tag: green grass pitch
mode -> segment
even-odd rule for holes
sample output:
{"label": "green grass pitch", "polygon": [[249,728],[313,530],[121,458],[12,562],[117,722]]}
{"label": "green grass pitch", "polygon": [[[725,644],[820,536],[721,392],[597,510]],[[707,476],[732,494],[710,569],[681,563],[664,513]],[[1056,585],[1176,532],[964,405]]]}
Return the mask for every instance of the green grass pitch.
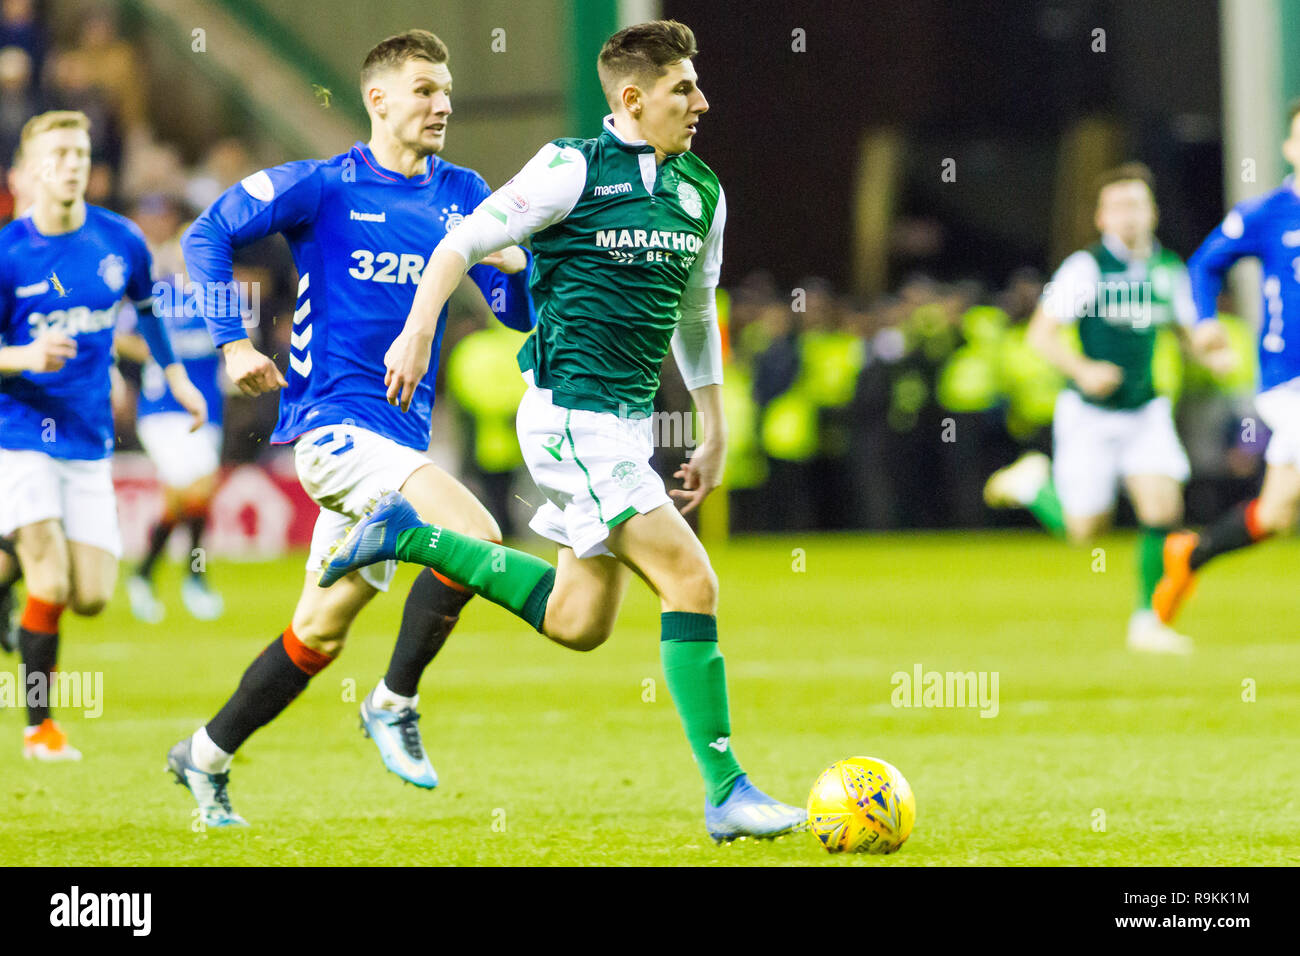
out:
{"label": "green grass pitch", "polygon": [[[92,720],[67,711],[60,718],[86,759],[80,765],[38,765],[21,760],[19,711],[0,714],[0,864],[133,865],[917,865],[982,864],[1093,865],[1280,864],[1297,862],[1300,779],[1294,732],[1300,721],[1300,640],[1295,615],[1300,543],[1276,542],[1218,561],[1179,623],[1198,643],[1190,659],[1138,657],[1123,648],[1133,588],[1133,538],[1119,535],[1103,540],[1105,571],[1094,554],[1029,533],[806,537],[735,541],[713,553],[722,584],[720,633],[728,664],[735,750],[756,784],[783,799],[801,803],[818,772],[837,758],[866,753],[895,763],[915,788],[919,816],[911,840],[893,857],[828,856],[809,834],[715,848],[704,833],[702,790],[659,668],[657,605],[635,582],[611,642],[589,655],[564,651],[488,603],[476,600],[422,684],[423,735],[442,782],[434,792],[417,791],[383,770],[375,747],[358,732],[356,701],[384,671],[412,567],[357,620],[346,651],[279,719],[253,736],[232,767],[232,796],[252,826],[245,831],[194,832],[191,797],[162,772],[167,747],[215,713],[251,658],[286,624],[302,579],[301,556],[265,564],[215,564],[212,579],[228,600],[226,618],[210,625],[189,620],[176,596],[177,570],[161,576],[168,621],[156,627],[135,623],[121,594],[99,620],[65,619],[62,667],[104,673],[103,716]],[[976,709],[894,708],[892,673],[925,670],[999,672],[999,713],[987,719]],[[17,671],[17,659],[0,657],[0,669]]]}

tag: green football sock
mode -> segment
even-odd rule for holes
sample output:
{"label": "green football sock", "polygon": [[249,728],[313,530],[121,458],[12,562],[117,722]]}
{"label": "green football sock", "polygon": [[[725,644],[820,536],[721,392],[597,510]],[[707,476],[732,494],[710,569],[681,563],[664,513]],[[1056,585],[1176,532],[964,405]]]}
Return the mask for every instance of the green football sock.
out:
{"label": "green football sock", "polygon": [[426,525],[399,533],[396,552],[400,560],[426,566],[521,617],[540,632],[550,594],[554,584],[555,570],[549,563],[532,555],[494,543],[436,526]]}
{"label": "green football sock", "polygon": [[1065,520],[1062,506],[1055,488],[1054,482],[1050,477],[1037,493],[1034,499],[1025,506],[1050,534],[1057,537],[1065,537]]}
{"label": "green football sock", "polygon": [[724,660],[718,648],[715,616],[682,612],[666,612],[662,614],[661,658],[668,686],[699,768],[704,778],[709,802],[716,807],[727,799],[735,783],[743,773],[731,750],[729,715]]}
{"label": "green football sock", "polygon": [[1156,528],[1141,526],[1139,531],[1137,547],[1138,567],[1138,609],[1151,609],[1153,593],[1163,573],[1163,547],[1165,538],[1169,532],[1169,528]]}

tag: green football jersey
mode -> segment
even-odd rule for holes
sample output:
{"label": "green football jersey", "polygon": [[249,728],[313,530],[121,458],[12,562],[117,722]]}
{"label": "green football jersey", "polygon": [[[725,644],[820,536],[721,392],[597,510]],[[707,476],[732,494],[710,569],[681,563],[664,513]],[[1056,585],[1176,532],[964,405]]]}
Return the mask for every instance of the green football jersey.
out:
{"label": "green football jersey", "polygon": [[1077,322],[1081,346],[1086,357],[1119,365],[1123,375],[1120,386],[1106,398],[1082,397],[1095,406],[1118,410],[1133,410],[1154,399],[1153,360],[1158,328],[1176,323],[1187,326],[1195,322],[1195,310],[1185,265],[1177,255],[1155,243],[1151,255],[1144,260],[1130,259],[1121,243],[1108,238],[1065,259],[1043,296],[1054,318],[1062,322]]}
{"label": "green football jersey", "polygon": [[550,390],[557,406],[635,416],[649,415],[687,286],[715,287],[720,269],[725,199],[715,174],[691,152],[670,156],[657,165],[654,148],[643,142],[624,142],[607,118],[602,134],[593,139],[559,139],[543,148],[523,170],[484,204],[518,242],[531,234],[535,265],[531,288],[538,314],[538,326],[517,355],[521,370],[532,372],[536,386]]}

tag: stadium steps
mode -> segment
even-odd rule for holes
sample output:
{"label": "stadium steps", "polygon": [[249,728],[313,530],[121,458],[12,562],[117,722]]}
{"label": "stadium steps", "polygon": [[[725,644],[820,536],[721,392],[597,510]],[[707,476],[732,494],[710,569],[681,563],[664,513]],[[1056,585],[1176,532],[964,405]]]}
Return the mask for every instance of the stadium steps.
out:
{"label": "stadium steps", "polygon": [[[255,5],[207,0],[135,0],[134,7],[148,20],[190,51],[198,66],[244,106],[286,150],[299,155],[334,155],[369,133],[359,106],[349,108],[351,88],[339,90],[340,78],[323,65],[300,53],[286,35],[274,40],[273,25],[259,21]],[[203,52],[195,51],[197,29],[202,29]]]}

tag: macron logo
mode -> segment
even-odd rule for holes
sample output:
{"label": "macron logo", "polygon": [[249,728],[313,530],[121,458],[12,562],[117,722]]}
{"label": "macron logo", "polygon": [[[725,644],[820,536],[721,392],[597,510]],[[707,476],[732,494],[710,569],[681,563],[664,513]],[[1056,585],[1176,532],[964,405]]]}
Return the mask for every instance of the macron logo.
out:
{"label": "macron logo", "polygon": [[596,197],[622,194],[632,192],[632,186],[630,182],[623,182],[618,184],[608,185],[598,185],[594,187],[593,193]]}
{"label": "macron logo", "polygon": [[134,936],[148,936],[151,931],[151,893],[81,893],[77,885],[73,885],[68,893],[56,893],[51,898],[50,925],[54,927],[131,927]]}
{"label": "macron logo", "polygon": [[354,210],[350,210],[350,220],[382,223],[386,221],[386,212],[372,213],[365,213]]}
{"label": "macron logo", "polygon": [[14,294],[16,298],[24,298],[42,294],[48,292],[50,288],[50,284],[48,280],[43,280],[39,282],[24,286],[15,287]]}

